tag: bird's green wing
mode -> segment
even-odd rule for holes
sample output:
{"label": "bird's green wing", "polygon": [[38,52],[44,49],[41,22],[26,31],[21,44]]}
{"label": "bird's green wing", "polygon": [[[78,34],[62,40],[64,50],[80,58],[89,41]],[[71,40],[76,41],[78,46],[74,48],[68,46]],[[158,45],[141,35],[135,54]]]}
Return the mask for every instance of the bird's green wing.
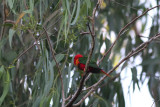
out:
{"label": "bird's green wing", "polygon": [[[91,67],[98,68],[99,68],[94,60],[90,60],[89,66]],[[87,60],[87,57],[81,57],[80,59],[79,57],[79,62],[83,64],[86,64]]]}
{"label": "bird's green wing", "polygon": [[80,63],[85,64],[86,64],[87,58],[88,57],[80,57],[79,60]]}

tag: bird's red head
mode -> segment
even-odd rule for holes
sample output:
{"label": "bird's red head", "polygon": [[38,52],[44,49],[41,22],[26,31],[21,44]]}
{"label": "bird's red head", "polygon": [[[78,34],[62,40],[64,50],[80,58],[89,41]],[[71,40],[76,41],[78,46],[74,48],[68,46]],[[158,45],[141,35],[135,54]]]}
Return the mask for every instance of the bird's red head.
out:
{"label": "bird's red head", "polygon": [[82,54],[77,54],[74,58],[74,64],[77,66],[79,63],[79,58],[84,56],[80,55]]}

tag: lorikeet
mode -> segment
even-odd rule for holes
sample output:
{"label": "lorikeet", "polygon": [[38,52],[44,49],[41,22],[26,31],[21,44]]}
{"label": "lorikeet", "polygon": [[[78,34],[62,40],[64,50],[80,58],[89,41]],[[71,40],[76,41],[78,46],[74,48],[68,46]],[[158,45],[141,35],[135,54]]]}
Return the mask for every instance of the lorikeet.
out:
{"label": "lorikeet", "polygon": [[[83,57],[81,54],[77,54],[74,58],[74,61],[75,67],[76,65],[79,69],[84,71],[86,62],[87,61],[87,57]],[[112,77],[100,68],[98,67],[95,61],[91,60],[88,66],[88,71],[86,72],[97,73],[102,73],[110,77]]]}

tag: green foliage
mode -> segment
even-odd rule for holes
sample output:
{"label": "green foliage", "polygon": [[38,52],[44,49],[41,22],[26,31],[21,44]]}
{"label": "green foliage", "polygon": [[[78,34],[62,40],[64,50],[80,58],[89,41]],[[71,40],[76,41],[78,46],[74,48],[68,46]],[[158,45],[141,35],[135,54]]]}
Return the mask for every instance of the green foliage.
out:
{"label": "green foliage", "polygon": [[0,107],[4,101],[5,97],[6,97],[10,87],[10,77],[9,72],[5,70],[4,66],[1,66],[0,71],[0,79],[1,83],[0,87],[4,87],[2,89],[2,95],[0,97]]}
{"label": "green foliage", "polygon": [[12,46],[12,39],[15,32],[15,30],[11,29],[9,31],[9,42],[11,48]]}
{"label": "green foliage", "polygon": [[[83,71],[79,71],[73,64],[73,59],[76,54],[82,54],[87,57],[91,46],[91,38],[90,34],[82,35],[80,33],[85,32],[89,32],[88,28],[86,24],[89,22],[91,27],[91,20],[87,17],[92,15],[93,10],[98,0],[21,0],[4,0],[5,3],[1,0],[0,15],[0,84],[0,106],[5,107],[15,106],[18,107],[22,106],[31,107],[50,107],[48,106],[56,107],[60,107],[62,103],[62,92],[61,81],[59,71],[62,73],[65,97],[73,95],[79,86]],[[160,59],[159,61],[160,55],[159,41],[154,41],[148,45],[148,46],[142,53],[137,54],[142,60],[139,64],[142,69],[140,76],[138,79],[139,69],[134,64],[137,60],[135,56],[131,57],[131,59],[126,60],[122,67],[118,68],[110,74],[116,79],[106,78],[91,95],[86,98],[88,99],[79,106],[82,107],[90,106],[97,107],[109,107],[113,106],[121,107],[125,107],[125,100],[124,93],[122,86],[121,79],[117,74],[131,65],[132,76],[128,78],[132,78],[133,92],[136,87],[141,88],[139,82],[143,83],[146,77],[149,79],[148,85],[150,93],[156,102],[155,106],[160,107],[159,96],[159,80],[157,76],[159,77],[160,65],[159,67]],[[122,28],[134,18],[147,9],[144,3],[140,3],[138,0],[118,1],[113,1],[99,0],[102,2],[96,12],[95,23],[95,45],[92,57],[95,60],[94,65],[102,58],[104,53],[100,52],[103,44],[105,44],[105,52],[109,49],[114,39]],[[140,24],[141,29],[134,23],[124,31],[112,49],[99,65],[105,72],[109,71],[118,63],[120,59],[116,59],[118,55],[124,57],[132,50],[145,41],[139,36],[147,30],[149,30],[149,39],[159,32],[159,16],[158,12],[153,16],[149,16],[147,13],[143,18],[138,20],[143,24]],[[89,87],[96,83],[103,75],[101,74],[93,74],[85,83],[85,88]],[[75,103],[82,99],[88,90],[81,93]],[[152,26],[148,29],[147,19],[152,18]],[[53,51],[50,48],[46,35],[50,37],[50,40]],[[58,62],[59,70],[58,68],[56,63]],[[83,58],[84,63],[87,62]],[[115,37],[112,34],[114,31]],[[56,61],[52,58],[55,57]],[[4,14],[4,10],[5,8],[5,16]]]}
{"label": "green foliage", "polygon": [[139,82],[137,76],[137,69],[135,67],[131,69],[133,76],[132,74],[133,87],[133,92],[135,90],[135,86],[137,83],[137,85],[140,90]]}
{"label": "green foliage", "polygon": [[41,31],[42,30],[42,26],[38,24],[38,22],[35,18],[34,16],[30,16],[25,18],[24,19],[23,21],[24,25],[21,25],[19,29],[25,32],[27,31],[25,30],[30,30],[36,34],[37,33]]}

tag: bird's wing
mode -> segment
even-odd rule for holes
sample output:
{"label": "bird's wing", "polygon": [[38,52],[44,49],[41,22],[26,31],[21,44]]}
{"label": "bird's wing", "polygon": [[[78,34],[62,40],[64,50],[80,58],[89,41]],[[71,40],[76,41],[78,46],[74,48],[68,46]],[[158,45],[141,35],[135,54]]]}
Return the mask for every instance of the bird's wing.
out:
{"label": "bird's wing", "polygon": [[[99,68],[94,60],[90,60],[89,66],[91,67],[98,68]],[[80,59],[79,57],[79,62],[83,64],[86,64],[87,60],[87,57],[81,57]]]}

